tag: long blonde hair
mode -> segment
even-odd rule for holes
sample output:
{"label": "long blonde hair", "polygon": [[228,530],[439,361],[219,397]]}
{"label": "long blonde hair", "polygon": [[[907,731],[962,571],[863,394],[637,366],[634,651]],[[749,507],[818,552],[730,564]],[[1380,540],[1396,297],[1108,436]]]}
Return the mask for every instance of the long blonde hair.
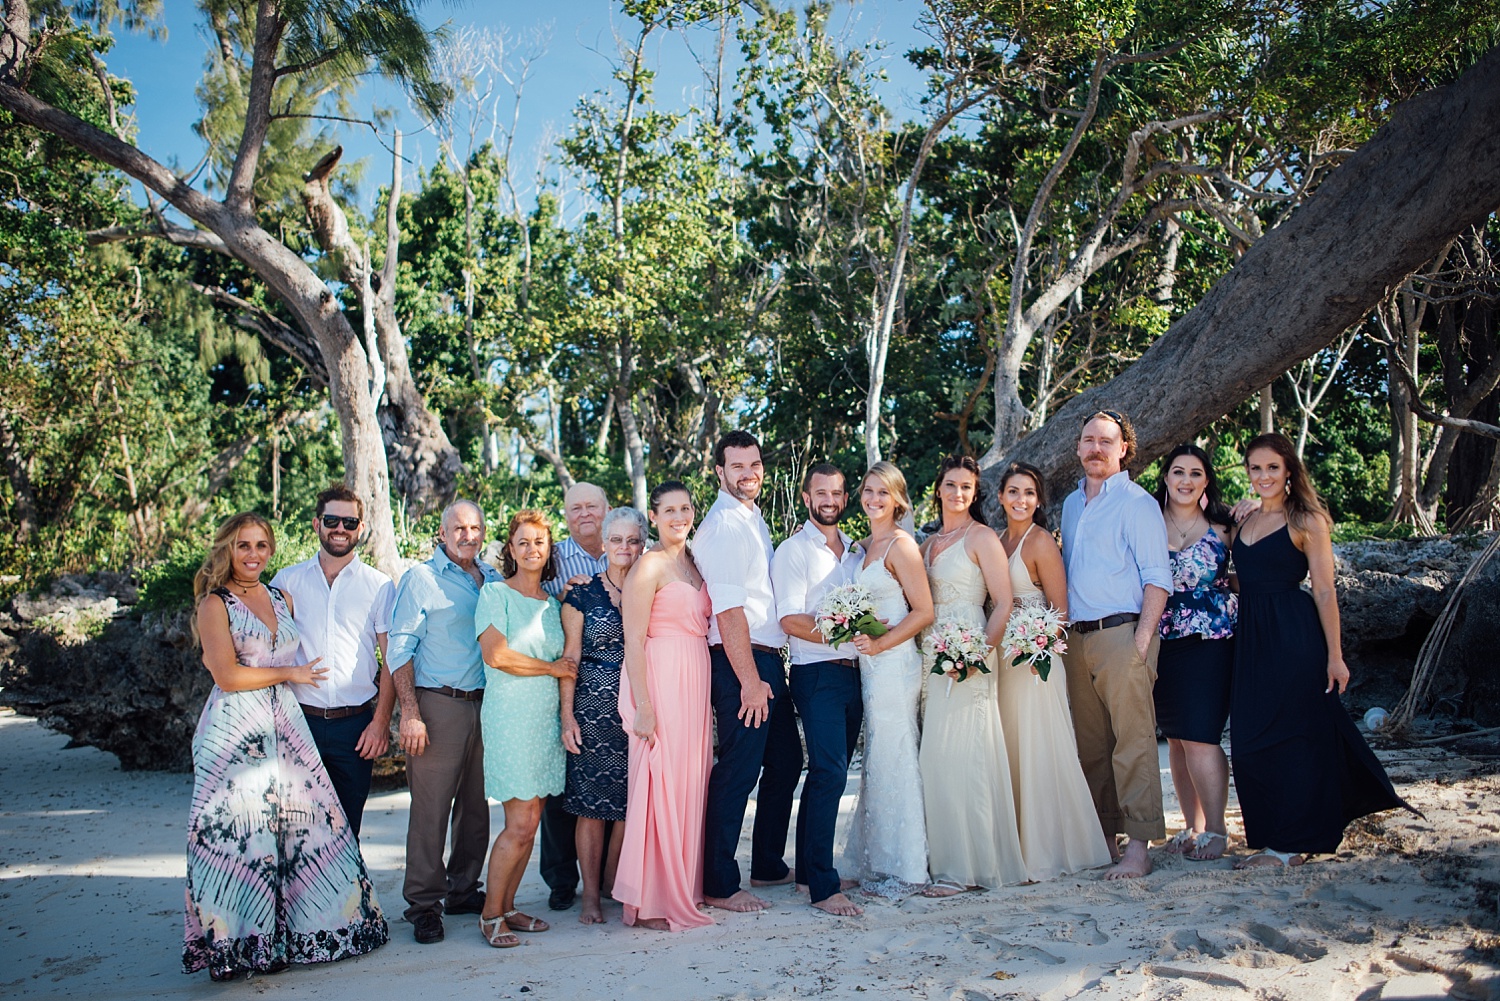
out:
{"label": "long blonde hair", "polygon": [[880,481],[891,494],[895,502],[894,520],[898,525],[913,509],[904,475],[896,466],[889,462],[882,460],[870,466],[860,481],[861,492],[866,481],[872,477]]}
{"label": "long blonde hair", "polygon": [[253,512],[242,512],[232,516],[220,525],[205,560],[194,577],[193,586],[195,609],[206,596],[227,583],[232,574],[232,549],[242,529],[250,525],[258,526],[265,531],[270,542],[271,556],[275,551],[276,541],[274,529],[268,520]]}

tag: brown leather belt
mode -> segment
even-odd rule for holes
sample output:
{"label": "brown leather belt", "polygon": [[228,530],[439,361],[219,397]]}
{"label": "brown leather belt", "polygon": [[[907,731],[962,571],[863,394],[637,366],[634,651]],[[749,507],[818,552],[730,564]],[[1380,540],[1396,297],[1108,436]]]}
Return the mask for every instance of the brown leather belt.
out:
{"label": "brown leather belt", "polygon": [[1090,620],[1081,622],[1075,621],[1069,627],[1070,631],[1083,634],[1114,627],[1139,620],[1139,615],[1132,613],[1120,613],[1096,620]]}
{"label": "brown leather belt", "polygon": [[299,703],[306,716],[312,716],[328,720],[333,720],[350,717],[372,709],[376,700],[372,699],[361,705],[328,708],[318,707]]}
{"label": "brown leather belt", "polygon": [[443,685],[445,686],[416,686],[419,690],[435,692],[452,698],[467,701],[482,701],[484,694],[484,689],[466,691]]}

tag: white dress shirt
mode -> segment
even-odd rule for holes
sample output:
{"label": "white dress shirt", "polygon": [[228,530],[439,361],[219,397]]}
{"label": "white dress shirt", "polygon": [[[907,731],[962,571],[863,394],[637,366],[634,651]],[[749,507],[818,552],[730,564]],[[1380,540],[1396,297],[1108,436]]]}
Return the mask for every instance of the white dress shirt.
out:
{"label": "white dress shirt", "polygon": [[722,644],[716,615],[737,607],[744,608],[752,643],[779,649],[788,639],[780,627],[770,574],[770,564],[773,552],[769,530],[758,506],[744,504],[722,490],[694,534],[693,557],[708,589],[714,615],[709,624],[708,641],[710,645]]}
{"label": "white dress shirt", "polygon": [[[797,614],[814,614],[823,595],[832,588],[847,583],[847,570],[840,556],[835,555],[818,525],[809,519],[804,526],[777,547],[771,563],[771,574],[778,619]],[[791,664],[802,665],[834,660],[848,660],[858,656],[851,643],[838,648],[788,635]],[[844,556],[850,552],[851,539],[840,530]]]}
{"label": "white dress shirt", "polygon": [[330,588],[317,555],[310,559],[282,569],[271,583],[292,597],[294,618],[300,634],[300,664],[322,656],[320,666],[330,669],[319,685],[291,685],[300,703],[326,709],[363,705],[378,694],[376,647],[376,632],[388,630],[395,585],[387,576],[356,557],[337,574]]}

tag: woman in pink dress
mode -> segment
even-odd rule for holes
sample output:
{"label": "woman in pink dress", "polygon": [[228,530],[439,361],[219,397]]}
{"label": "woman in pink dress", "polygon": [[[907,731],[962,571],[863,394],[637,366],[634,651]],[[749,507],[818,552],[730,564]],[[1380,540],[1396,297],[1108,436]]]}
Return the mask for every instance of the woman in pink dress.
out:
{"label": "woman in pink dress", "polygon": [[624,906],[625,924],[672,932],[715,923],[702,910],[704,816],[711,759],[710,668],[707,634],[711,604],[686,544],[695,520],[689,489],[679,481],[667,481],[651,492],[649,517],[658,534],[658,543],[642,556],[626,581],[622,606],[625,633],[624,676],[618,708],[629,739],[628,793],[624,837],[613,894]]}

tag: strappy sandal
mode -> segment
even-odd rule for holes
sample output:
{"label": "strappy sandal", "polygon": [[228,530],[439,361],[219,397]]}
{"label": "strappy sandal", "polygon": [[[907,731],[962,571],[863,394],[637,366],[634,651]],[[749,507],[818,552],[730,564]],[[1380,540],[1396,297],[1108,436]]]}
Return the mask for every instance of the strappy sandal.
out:
{"label": "strappy sandal", "polygon": [[520,939],[507,925],[505,916],[498,916],[493,918],[486,918],[480,917],[479,924],[483,936],[489,945],[496,948],[510,948],[520,946]]}
{"label": "strappy sandal", "polygon": [[[1227,835],[1214,832],[1201,832],[1192,841],[1189,847],[1181,852],[1183,857],[1192,861],[1211,861],[1221,859],[1227,849]],[[1215,841],[1220,843],[1217,853],[1209,854]]]}
{"label": "strappy sandal", "polygon": [[517,932],[534,933],[544,932],[550,929],[550,925],[543,919],[532,917],[517,910],[512,910],[503,914],[503,919],[507,922],[512,930]]}
{"label": "strappy sandal", "polygon": [[1189,827],[1182,830],[1168,840],[1163,847],[1163,851],[1172,854],[1185,854],[1201,834]]}

